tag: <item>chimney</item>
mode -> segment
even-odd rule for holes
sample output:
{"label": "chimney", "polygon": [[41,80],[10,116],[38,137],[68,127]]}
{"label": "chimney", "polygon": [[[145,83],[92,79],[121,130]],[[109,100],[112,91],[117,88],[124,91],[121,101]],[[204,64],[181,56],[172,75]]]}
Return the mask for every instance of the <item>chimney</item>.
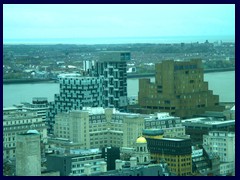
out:
{"label": "chimney", "polygon": [[84,172],[88,177],[91,173],[91,165],[89,164],[85,164],[84,167]]}
{"label": "chimney", "polygon": [[100,171],[103,172],[107,172],[107,167],[106,162],[102,161],[101,163],[100,161]]}
{"label": "chimney", "polygon": [[115,160],[116,170],[121,170],[122,168],[122,161],[118,159]]}
{"label": "chimney", "polygon": [[137,161],[136,157],[131,157],[130,160],[130,167],[132,168],[137,166]]}

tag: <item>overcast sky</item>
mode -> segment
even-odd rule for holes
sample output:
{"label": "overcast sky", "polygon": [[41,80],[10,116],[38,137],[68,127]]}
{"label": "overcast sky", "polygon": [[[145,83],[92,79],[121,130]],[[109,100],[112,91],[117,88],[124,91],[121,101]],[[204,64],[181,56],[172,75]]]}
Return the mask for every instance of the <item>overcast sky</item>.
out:
{"label": "overcast sky", "polygon": [[139,37],[174,36],[188,36],[235,35],[235,5],[228,4],[196,5],[185,5],[181,4],[177,5],[169,4],[140,5],[136,4],[116,5],[85,5],[81,4],[73,5],[64,4],[60,5],[56,4],[36,5],[19,4],[15,5],[9,4],[3,4],[3,35],[4,39],[43,38],[70,38],[93,37]]}

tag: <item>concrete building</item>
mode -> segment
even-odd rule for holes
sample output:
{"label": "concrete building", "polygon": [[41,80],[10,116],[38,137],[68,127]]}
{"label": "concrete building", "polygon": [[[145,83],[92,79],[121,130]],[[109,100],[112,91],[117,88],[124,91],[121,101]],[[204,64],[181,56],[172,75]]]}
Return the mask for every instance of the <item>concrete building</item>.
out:
{"label": "concrete building", "polygon": [[40,133],[41,137],[41,141],[45,143],[47,142],[47,129],[45,123],[40,115],[39,117],[37,113],[38,112],[31,112],[19,110],[19,109],[15,107],[12,107],[8,108],[3,108],[3,159],[9,159],[15,158],[16,142],[16,138],[17,134],[22,134],[27,132],[28,130],[33,129],[37,130]]}
{"label": "concrete building", "polygon": [[102,157],[101,152],[99,149],[91,149],[85,150],[79,149],[81,150],[74,150],[67,154],[51,154],[47,156],[47,169],[50,171],[60,171],[60,176],[73,176],[90,175],[91,173],[95,173],[103,171],[103,172],[106,171],[106,163]]}
{"label": "concrete building", "polygon": [[179,117],[170,116],[169,113],[155,113],[155,114],[145,118],[145,129],[162,129],[164,132],[164,137],[177,137],[186,136],[185,133],[185,126],[182,125],[181,120]]}
{"label": "concrete building", "polygon": [[170,171],[174,173],[179,176],[185,176],[192,175],[192,159],[191,152],[192,154],[191,145],[191,141],[189,138],[185,139],[181,138],[163,138],[163,132],[154,130],[152,130],[148,129],[143,131],[143,136],[146,138],[147,142],[147,146],[151,155],[151,160],[155,160],[159,163],[161,160],[165,160],[169,167]]}
{"label": "concrete building", "polygon": [[190,135],[192,142],[193,145],[200,144],[202,144],[203,140],[203,135],[207,135],[210,131],[216,130],[227,131],[235,131],[235,120],[232,120],[220,121],[213,118],[208,118],[200,117],[198,118],[194,118],[182,120],[182,125],[185,126],[187,135]]}
{"label": "concrete building", "polygon": [[122,111],[126,110],[127,106],[127,72],[126,67],[127,69],[127,63],[131,58],[130,52],[108,51],[103,52],[99,53],[99,59],[96,63],[95,70],[95,75],[98,77],[103,76],[104,78],[104,94],[105,98],[104,103],[105,107],[114,108],[114,107],[121,111]]}
{"label": "concrete building", "polygon": [[28,131],[28,133],[22,134],[18,134],[16,137],[16,175],[19,176],[41,176],[41,161],[40,142],[40,133],[39,135],[37,131]]}
{"label": "concrete building", "polygon": [[204,81],[204,77],[202,64],[201,60],[181,61],[177,61],[169,60],[155,65],[156,73],[155,79],[155,83],[150,81],[150,79],[139,79],[139,86],[138,101],[143,113],[151,113],[163,111],[168,112],[172,115],[181,117],[182,118],[187,118],[192,117],[195,115],[201,114],[207,111],[223,111],[225,108],[219,105],[219,95],[213,95],[212,91],[208,89],[208,83]]}
{"label": "concrete building", "polygon": [[207,153],[204,148],[200,145],[201,146],[192,146],[192,169],[193,175],[198,176],[208,176],[206,175],[219,176],[220,174],[220,165],[219,156],[215,155],[212,154],[212,155],[207,154]]}
{"label": "concrete building", "polygon": [[205,148],[207,153],[211,155],[211,154],[215,154],[219,156],[221,164],[220,165],[220,175],[227,175],[232,174],[230,175],[235,175],[235,134],[234,132],[220,131],[211,131],[207,134],[209,135],[203,135],[203,145]]}
{"label": "concrete building", "polygon": [[123,147],[121,146],[131,147],[135,143],[135,139],[141,135],[144,127],[144,115],[135,114],[131,113],[123,113],[118,111],[114,109],[108,108],[105,109],[101,107],[94,108],[87,107],[82,110],[74,110],[67,113],[60,113],[56,115],[55,122],[54,137],[69,139],[71,143],[77,143],[81,145],[81,148],[90,148],[115,147]]}
{"label": "concrete building", "polygon": [[116,168],[115,165],[115,160],[120,159],[120,148],[118,147],[104,147],[106,148],[102,148],[102,156],[104,159],[104,160],[107,164],[107,171],[112,170],[114,170]]}
{"label": "concrete building", "polygon": [[85,106],[96,107],[102,107],[103,105],[104,98],[103,93],[103,79],[100,77],[83,77],[82,78],[80,74],[61,74],[63,75],[59,75],[60,93],[59,94],[55,94],[54,100],[55,101],[50,103],[50,109],[48,113],[47,117],[48,132],[53,135],[53,126],[55,122],[54,119],[56,114],[60,112],[67,112],[71,110],[81,109]]}
{"label": "concrete building", "polygon": [[49,109],[48,101],[47,98],[43,97],[35,97],[32,99],[32,103],[26,103],[28,102],[20,103],[24,106],[20,107],[24,110],[26,110],[30,112],[37,112],[37,115],[40,117],[42,117],[43,121],[46,121],[46,116]]}

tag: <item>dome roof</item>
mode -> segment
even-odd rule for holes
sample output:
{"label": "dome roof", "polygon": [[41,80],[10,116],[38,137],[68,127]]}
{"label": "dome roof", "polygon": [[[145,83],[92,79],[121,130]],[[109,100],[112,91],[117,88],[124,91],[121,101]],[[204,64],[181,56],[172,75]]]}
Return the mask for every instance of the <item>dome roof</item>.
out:
{"label": "dome roof", "polygon": [[139,137],[136,141],[136,143],[147,143],[146,139],[145,138],[141,136],[142,137]]}
{"label": "dome roof", "polygon": [[29,130],[28,129],[27,134],[41,134],[36,130]]}

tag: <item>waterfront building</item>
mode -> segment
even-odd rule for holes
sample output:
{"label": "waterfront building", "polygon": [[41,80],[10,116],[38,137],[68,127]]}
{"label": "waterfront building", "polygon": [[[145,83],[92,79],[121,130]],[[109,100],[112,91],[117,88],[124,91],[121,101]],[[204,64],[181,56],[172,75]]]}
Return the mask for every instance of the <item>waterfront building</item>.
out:
{"label": "waterfront building", "polygon": [[95,70],[95,76],[99,77],[102,76],[104,77],[104,94],[105,98],[104,103],[105,107],[114,108],[115,108],[121,111],[125,111],[127,107],[128,104],[127,99],[127,63],[131,58],[130,52],[108,51],[103,52],[99,53],[99,59],[96,63]]}
{"label": "waterfront building", "polygon": [[203,145],[205,148],[207,153],[211,155],[211,154],[215,154],[219,156],[220,160],[220,175],[235,175],[235,134],[234,132],[220,131],[211,131],[207,134],[209,135],[203,135]]}
{"label": "waterfront building", "polygon": [[90,148],[115,147],[121,147],[123,146],[128,147],[132,147],[135,142],[135,139],[141,135],[144,128],[144,115],[129,113],[124,113],[120,112],[113,108],[107,108],[105,109],[101,107],[95,108],[86,107],[81,110],[74,110],[67,113],[60,113],[56,115],[55,122],[54,136],[56,137],[68,139],[72,142],[81,144],[81,148]]}
{"label": "waterfront building", "polygon": [[16,138],[17,134],[22,134],[27,132],[28,130],[33,129],[37,130],[40,133],[42,142],[45,143],[47,142],[47,129],[45,123],[40,115],[39,117],[37,113],[38,112],[31,112],[19,110],[17,107],[11,107],[7,108],[3,108],[3,159],[14,159],[15,157],[16,151],[15,153],[16,147]]}
{"label": "waterfront building", "polygon": [[60,93],[59,94],[55,94],[54,101],[55,102],[50,102],[50,109],[48,113],[47,123],[48,127],[48,133],[53,134],[53,128],[55,121],[54,122],[55,115],[59,113],[60,112],[67,112],[71,110],[81,109],[85,106],[96,107],[102,107],[103,105],[104,98],[103,93],[103,79],[100,77],[83,77],[82,78],[80,74],[61,74],[63,75],[59,75]]}
{"label": "waterfront building", "polygon": [[207,135],[210,131],[216,130],[225,131],[235,131],[235,120],[227,120],[223,121],[217,120],[213,118],[200,117],[198,118],[194,118],[182,120],[182,125],[185,126],[187,135],[190,135],[192,142],[193,145],[200,144],[202,144],[203,140],[203,135]]}
{"label": "waterfront building", "polygon": [[190,138],[164,138],[163,135],[163,131],[161,130],[156,131],[158,130],[145,129],[147,130],[143,130],[143,137],[145,137],[147,142],[147,146],[149,151],[151,155],[151,159],[157,161],[158,163],[165,160],[169,167],[170,171],[174,173],[179,176],[185,176],[192,175],[192,157],[191,155],[192,151],[191,146],[191,142]]}
{"label": "waterfront building", "polygon": [[16,137],[16,175],[19,176],[41,176],[41,161],[40,142],[40,135],[36,130],[34,131],[31,130],[26,133],[22,134],[18,134]]}
{"label": "waterfront building", "polygon": [[155,82],[151,82],[150,79],[139,79],[139,86],[138,101],[143,113],[151,113],[163,111],[168,112],[172,115],[181,117],[182,118],[187,118],[192,117],[195,115],[201,114],[207,111],[223,111],[224,107],[219,105],[219,95],[213,95],[212,91],[208,89],[208,82],[205,82],[204,79],[203,69],[201,60],[179,61],[168,60],[161,63],[155,65],[156,73],[155,78]]}

